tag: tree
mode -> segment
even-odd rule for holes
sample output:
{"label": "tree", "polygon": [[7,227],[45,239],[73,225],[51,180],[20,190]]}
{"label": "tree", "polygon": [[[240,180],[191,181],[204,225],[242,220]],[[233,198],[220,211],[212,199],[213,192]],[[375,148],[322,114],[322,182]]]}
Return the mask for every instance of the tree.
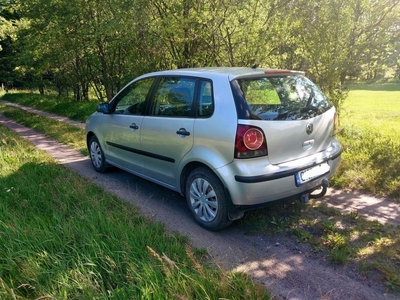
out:
{"label": "tree", "polygon": [[109,99],[132,78],[148,71],[173,68],[210,66],[247,66],[258,65],[264,67],[297,69],[304,70],[330,97],[339,109],[345,96],[342,87],[347,77],[357,77],[369,72],[373,76],[378,76],[384,65],[395,67],[398,62],[399,0],[319,0],[311,2],[304,0],[197,0],[16,0],[19,14],[30,25],[18,31],[18,48],[21,53],[19,67],[40,85],[44,83],[43,78],[50,78],[61,94],[73,89],[75,100],[88,99],[90,90],[94,91],[99,99]]}
{"label": "tree", "polygon": [[16,57],[18,50],[15,44],[16,35],[17,27],[20,22],[19,20],[19,16],[15,10],[15,4],[10,1],[6,1],[0,5],[0,86],[5,88],[6,90],[18,84],[19,78],[18,74],[15,70],[16,66]]}
{"label": "tree", "polygon": [[295,68],[306,70],[309,75],[330,97],[339,111],[346,94],[342,88],[347,76],[359,76],[366,63],[370,63],[385,55],[384,51],[380,46],[388,43],[389,37],[388,32],[391,22],[395,19],[399,1],[389,0],[380,1],[360,0],[323,0],[311,2],[304,0],[292,2],[288,9],[289,18],[294,21],[291,31],[292,37],[297,37],[293,43],[283,49],[291,49],[290,62]]}
{"label": "tree", "polygon": [[21,0],[23,15],[31,21],[30,29],[20,32],[25,41],[25,62],[30,60],[37,63],[35,68],[41,72],[50,71],[54,76],[60,91],[66,86],[73,89],[75,100],[88,99],[89,84],[93,87],[100,99],[110,99],[125,83],[127,75],[140,72],[147,67],[142,65],[138,58],[143,56],[143,48],[138,37],[142,34],[140,29],[142,25],[140,12],[146,8],[146,1],[139,0],[135,1],[129,0],[124,1],[110,0],[73,0],[69,1],[29,0]]}

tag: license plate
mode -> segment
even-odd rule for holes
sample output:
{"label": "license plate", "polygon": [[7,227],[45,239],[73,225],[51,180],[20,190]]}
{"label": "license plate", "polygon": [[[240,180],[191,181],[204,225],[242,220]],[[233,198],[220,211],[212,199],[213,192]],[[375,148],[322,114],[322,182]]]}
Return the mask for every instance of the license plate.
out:
{"label": "license plate", "polygon": [[322,163],[322,164],[300,171],[295,174],[297,187],[304,183],[326,174],[330,172],[330,166],[326,163]]}

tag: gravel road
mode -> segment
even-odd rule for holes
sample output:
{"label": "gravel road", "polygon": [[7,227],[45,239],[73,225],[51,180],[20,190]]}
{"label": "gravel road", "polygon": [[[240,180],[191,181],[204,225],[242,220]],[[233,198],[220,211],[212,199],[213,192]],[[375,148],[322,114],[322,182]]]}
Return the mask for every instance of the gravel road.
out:
{"label": "gravel road", "polygon": [[[220,232],[210,232],[201,228],[195,223],[190,215],[183,198],[178,194],[130,174],[116,169],[106,174],[99,174],[94,171],[88,158],[62,144],[57,143],[41,134],[18,124],[0,115],[0,123],[16,132],[23,137],[29,140],[37,147],[47,152],[62,164],[84,177],[90,180],[100,187],[136,205],[144,215],[164,223],[169,230],[176,231],[188,236],[195,247],[206,249],[217,265],[230,270],[236,270],[248,273],[257,281],[263,284],[279,299],[399,299],[400,295],[394,295],[386,292],[385,286],[378,281],[368,280],[359,276],[352,265],[340,266],[333,266],[313,253],[308,245],[298,243],[289,237],[282,235],[260,236],[247,234],[246,221],[235,223],[227,229]],[[400,206],[384,198],[376,198],[357,193],[350,193],[329,189],[328,193],[322,200],[327,203],[342,210],[356,211],[369,218],[396,225],[400,224]]]}

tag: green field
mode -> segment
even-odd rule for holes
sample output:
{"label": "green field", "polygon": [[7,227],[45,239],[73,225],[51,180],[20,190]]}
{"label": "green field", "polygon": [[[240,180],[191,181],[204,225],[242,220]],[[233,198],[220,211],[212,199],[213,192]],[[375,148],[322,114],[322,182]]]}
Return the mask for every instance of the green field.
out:
{"label": "green field", "polygon": [[343,105],[340,115],[339,138],[344,149],[341,166],[333,181],[334,186],[339,188],[363,190],[378,195],[384,195],[392,197],[395,201],[399,200],[400,192],[400,83],[393,83],[389,84],[359,84],[350,86],[350,92]]}

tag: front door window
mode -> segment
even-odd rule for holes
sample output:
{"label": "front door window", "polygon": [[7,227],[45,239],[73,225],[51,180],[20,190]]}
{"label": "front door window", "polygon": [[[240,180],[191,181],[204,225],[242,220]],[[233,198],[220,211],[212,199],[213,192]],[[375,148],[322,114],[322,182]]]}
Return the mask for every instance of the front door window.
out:
{"label": "front door window", "polygon": [[117,97],[114,101],[115,103],[115,112],[113,112],[117,114],[140,115],[144,115],[146,107],[146,98],[152,85],[154,81],[154,78],[148,78],[133,83],[129,86],[124,89]]}

